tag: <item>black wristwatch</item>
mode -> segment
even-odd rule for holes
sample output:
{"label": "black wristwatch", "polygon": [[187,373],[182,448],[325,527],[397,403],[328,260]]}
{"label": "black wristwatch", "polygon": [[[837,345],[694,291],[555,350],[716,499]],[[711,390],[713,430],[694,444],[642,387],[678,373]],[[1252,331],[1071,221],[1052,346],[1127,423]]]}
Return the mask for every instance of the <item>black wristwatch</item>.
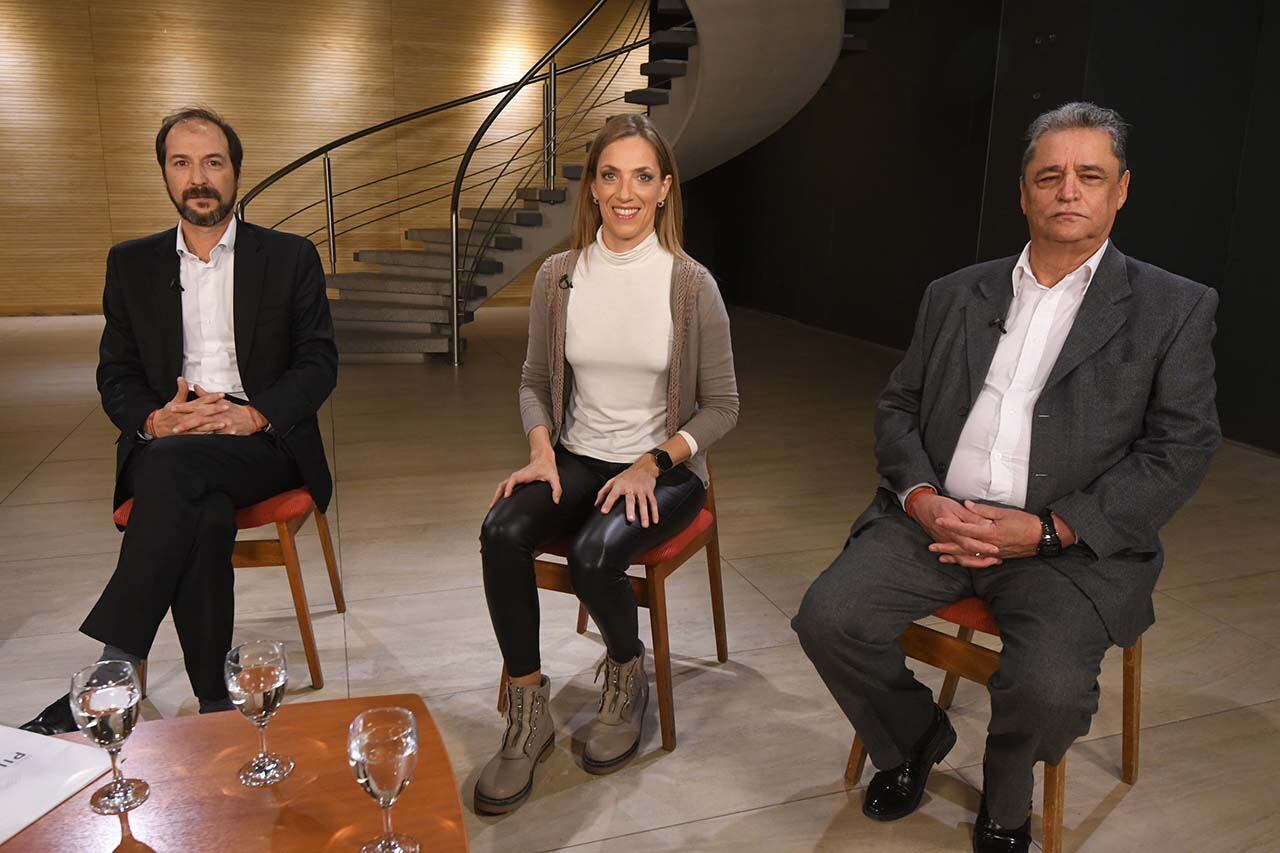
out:
{"label": "black wristwatch", "polygon": [[673,468],[674,464],[669,454],[665,451],[659,448],[655,448],[647,452],[655,459],[660,473],[665,473]]}
{"label": "black wristwatch", "polygon": [[1041,538],[1037,550],[1038,556],[1044,558],[1058,557],[1062,552],[1062,544],[1054,522],[1051,510],[1046,508],[1038,515],[1042,527]]}

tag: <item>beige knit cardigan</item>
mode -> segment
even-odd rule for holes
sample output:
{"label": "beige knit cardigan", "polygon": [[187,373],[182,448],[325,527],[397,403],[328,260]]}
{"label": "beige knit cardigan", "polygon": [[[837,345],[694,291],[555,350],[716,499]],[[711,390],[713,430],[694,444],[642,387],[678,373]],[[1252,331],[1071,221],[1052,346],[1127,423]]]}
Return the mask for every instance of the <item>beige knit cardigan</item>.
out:
{"label": "beige knit cardigan", "polygon": [[[666,433],[670,436],[685,429],[697,442],[698,453],[685,463],[705,483],[710,482],[706,462],[707,449],[736,425],[739,403],[727,312],[713,276],[699,263],[677,257],[673,265],[670,294],[673,323],[667,397]],[[522,368],[519,395],[522,420],[526,434],[539,424],[549,429],[553,446],[560,438],[565,407],[572,389],[572,370],[565,358],[565,331],[571,279],[577,262],[577,250],[550,256],[537,273],[531,298],[527,355]]]}

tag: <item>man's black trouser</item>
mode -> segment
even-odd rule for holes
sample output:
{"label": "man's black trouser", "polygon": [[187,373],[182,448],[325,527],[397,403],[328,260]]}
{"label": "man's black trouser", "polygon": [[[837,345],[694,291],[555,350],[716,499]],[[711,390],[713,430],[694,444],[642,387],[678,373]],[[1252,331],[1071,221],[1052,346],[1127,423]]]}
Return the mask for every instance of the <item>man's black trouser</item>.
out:
{"label": "man's black trouser", "polygon": [[606,515],[593,505],[599,490],[608,480],[629,466],[576,455],[557,445],[556,461],[562,492],[559,504],[552,502],[550,485],[542,481],[519,486],[509,498],[499,500],[484,519],[481,536],[484,585],[491,618],[509,675],[516,678],[540,670],[538,600],[533,555],[536,548],[553,540],[570,539],[568,562],[574,589],[603,636],[610,657],[617,662],[629,661],[640,653],[637,605],[626,571],[633,559],[678,533],[695,518],[704,504],[705,488],[698,476],[682,465],[660,475],[655,488],[660,520],[644,529],[637,509],[635,522],[626,521],[625,500],[620,498]]}
{"label": "man's black trouser", "polygon": [[[1025,820],[1033,789],[1034,762],[1058,763],[1074,740],[1088,732],[1100,698],[1097,679],[1105,650],[1111,645],[1106,628],[1090,600],[1048,560],[1033,557],[1011,560],[982,570],[938,563],[926,531],[899,510],[864,526],[809,589],[792,624],[808,657],[865,743],[875,767],[884,770],[901,764],[929,725],[933,711],[933,694],[908,670],[899,640],[908,624],[955,600],[977,595],[989,605],[1001,631],[1002,645],[999,668],[987,684],[992,706],[984,761],[988,814],[1003,826],[1019,826]],[[1072,548],[1056,560],[1089,559]]]}
{"label": "man's black trouser", "polygon": [[275,437],[261,433],[250,436],[201,435],[173,436],[153,440],[133,451],[122,475],[134,502],[115,571],[80,630],[92,638],[146,658],[165,613],[171,609],[194,694],[204,701],[226,697],[222,663],[231,645],[234,615],[234,578],[230,559],[236,534],[235,511],[302,484],[295,462]]}

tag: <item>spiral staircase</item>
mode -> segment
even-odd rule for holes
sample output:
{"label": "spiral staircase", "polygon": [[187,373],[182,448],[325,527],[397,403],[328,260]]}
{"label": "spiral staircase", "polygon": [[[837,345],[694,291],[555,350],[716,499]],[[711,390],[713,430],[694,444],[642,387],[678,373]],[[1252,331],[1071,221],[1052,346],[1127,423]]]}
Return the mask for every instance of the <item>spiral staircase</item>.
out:
{"label": "spiral staircase", "polygon": [[[886,11],[889,0],[599,0],[518,82],[401,116],[326,144],[276,172],[245,195],[238,214],[247,219],[265,193],[280,192],[310,164],[322,161],[325,195],[270,225],[306,233],[306,225],[321,222],[307,234],[328,259],[327,287],[342,362],[419,362],[436,353],[460,363],[466,341],[458,332],[486,302],[568,240],[588,142],[605,118],[622,110],[645,109],[674,147],[682,180],[691,179],[759,143],[790,120],[817,92],[839,56],[868,49],[856,31],[858,22]],[[437,121],[442,113],[501,96],[465,150],[334,193],[332,153],[355,150],[364,140],[392,130]],[[542,84],[541,121],[494,139],[514,101]],[[618,20],[604,43],[577,62],[560,65],[590,24],[606,24],[612,16]],[[399,247],[360,246],[363,237],[388,219],[406,225]],[[403,192],[410,172],[418,188]]]}

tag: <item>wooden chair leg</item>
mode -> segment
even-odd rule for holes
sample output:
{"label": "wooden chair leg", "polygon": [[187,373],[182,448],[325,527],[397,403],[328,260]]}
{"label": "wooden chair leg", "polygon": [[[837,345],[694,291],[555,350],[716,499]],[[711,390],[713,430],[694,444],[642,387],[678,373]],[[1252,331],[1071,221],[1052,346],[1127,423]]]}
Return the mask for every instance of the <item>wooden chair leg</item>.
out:
{"label": "wooden chair leg", "polygon": [[652,635],[655,677],[659,703],[659,713],[663,748],[668,751],[674,750],[676,743],[674,716],[672,678],[668,638],[667,605],[665,597],[665,579],[659,571],[655,571],[647,578]]}
{"label": "wooden chair leg", "polygon": [[1140,635],[1134,645],[1124,650],[1123,659],[1123,688],[1122,781],[1130,785],[1135,785],[1139,770],[1140,726],[1142,647],[1142,639]]}
{"label": "wooden chair leg", "polygon": [[300,632],[306,658],[308,663],[313,690],[323,688],[324,681],[315,641],[306,593],[295,541],[292,533],[286,523],[277,523],[279,541],[293,599]]}
{"label": "wooden chair leg", "polygon": [[1044,809],[1042,822],[1043,836],[1042,850],[1046,853],[1061,853],[1063,831],[1064,809],[1065,773],[1066,755],[1057,765],[1044,765]]}
{"label": "wooden chair leg", "polygon": [[[937,700],[938,706],[945,710],[950,708],[956,691],[960,676],[953,672],[947,672],[944,683]],[[956,637],[963,642],[970,643],[975,632],[973,628],[960,626]]]}
{"label": "wooden chair leg", "polygon": [[505,714],[507,709],[507,688],[509,681],[509,677],[507,668],[504,662],[501,673],[497,704],[497,710],[500,715]]}
{"label": "wooden chair leg", "polygon": [[718,661],[722,663],[727,662],[728,654],[720,556],[718,534],[718,528],[713,527],[710,540],[706,547],[706,552],[717,654]]}
{"label": "wooden chair leg", "polygon": [[148,672],[148,661],[144,658],[139,663],[136,670],[140,685],[142,699],[146,699],[148,694],[148,686],[147,682]]}
{"label": "wooden chair leg", "polygon": [[586,633],[588,615],[584,605],[580,601],[578,610],[576,626],[576,631],[579,635]]}
{"label": "wooden chair leg", "polygon": [[328,573],[335,604],[336,611],[340,613],[346,613],[346,608],[341,579],[338,570],[334,548],[326,516],[317,510],[314,514],[321,545]]}
{"label": "wooden chair leg", "polygon": [[863,773],[867,757],[866,749],[859,735],[855,731],[855,736],[851,748],[844,776],[846,786],[853,787],[859,783]]}

